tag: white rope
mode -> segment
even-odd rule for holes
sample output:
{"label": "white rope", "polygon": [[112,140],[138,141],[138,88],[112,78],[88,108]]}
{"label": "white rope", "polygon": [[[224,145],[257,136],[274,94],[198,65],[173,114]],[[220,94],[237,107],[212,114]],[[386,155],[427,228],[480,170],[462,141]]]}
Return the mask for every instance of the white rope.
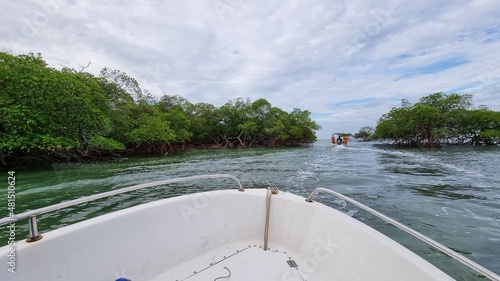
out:
{"label": "white rope", "polygon": [[229,278],[231,275],[231,271],[226,267],[222,267],[228,271],[229,275],[216,278],[215,280],[214,278],[214,281],[225,278]]}

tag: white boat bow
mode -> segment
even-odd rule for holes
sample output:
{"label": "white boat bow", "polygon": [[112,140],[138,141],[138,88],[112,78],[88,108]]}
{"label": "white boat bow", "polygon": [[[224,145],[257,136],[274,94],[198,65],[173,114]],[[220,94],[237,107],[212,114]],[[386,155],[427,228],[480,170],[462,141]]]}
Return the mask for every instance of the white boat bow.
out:
{"label": "white boat bow", "polygon": [[[339,194],[326,189],[316,189],[307,199],[293,194],[272,189],[244,189],[235,177],[228,175],[209,175],[168,180],[135,186],[61,203],[0,220],[0,226],[24,219],[30,220],[30,238],[26,241],[16,241],[16,273],[0,270],[0,280],[53,280],[112,281],[123,278],[133,281],[194,280],[305,280],[309,281],[336,280],[454,280],[450,276],[395,241],[344,213],[312,200],[316,192],[325,192],[338,196]],[[54,230],[39,235],[36,225],[36,216],[41,214],[88,201],[138,189],[178,182],[220,177],[236,179],[239,189],[210,191],[165,199],[125,209]],[[341,198],[369,211],[397,226],[462,262],[492,280],[500,280],[499,276],[436,242],[361,204],[340,194]],[[9,262],[10,246],[0,247],[0,256]]]}

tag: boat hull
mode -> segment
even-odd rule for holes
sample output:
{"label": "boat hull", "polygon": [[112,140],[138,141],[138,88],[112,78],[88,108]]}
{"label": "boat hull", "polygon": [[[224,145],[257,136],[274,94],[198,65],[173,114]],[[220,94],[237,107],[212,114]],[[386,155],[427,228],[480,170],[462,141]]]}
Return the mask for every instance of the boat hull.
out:
{"label": "boat hull", "polygon": [[[364,224],[342,213],[317,202],[309,203],[302,197],[283,192],[271,196],[271,203],[269,211],[269,250],[264,251],[263,247],[267,189],[248,189],[243,192],[235,190],[228,190],[199,193],[166,199],[126,209],[65,227],[43,234],[43,239],[32,243],[21,241],[17,243],[17,269],[15,275],[5,270],[0,272],[0,280],[80,280],[109,281],[121,277],[133,280],[210,280],[230,274],[237,280],[419,280],[454,280],[435,267],[399,244]],[[0,256],[5,258],[9,251],[7,246],[0,249]]]}

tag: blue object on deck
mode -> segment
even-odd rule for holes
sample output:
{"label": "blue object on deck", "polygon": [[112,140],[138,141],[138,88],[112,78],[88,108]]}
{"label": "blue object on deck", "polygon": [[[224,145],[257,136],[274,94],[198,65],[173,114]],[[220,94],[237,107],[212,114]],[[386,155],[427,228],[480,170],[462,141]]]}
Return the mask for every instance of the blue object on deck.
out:
{"label": "blue object on deck", "polygon": [[130,279],[122,278],[118,278],[120,279],[116,279],[115,281],[132,281]]}

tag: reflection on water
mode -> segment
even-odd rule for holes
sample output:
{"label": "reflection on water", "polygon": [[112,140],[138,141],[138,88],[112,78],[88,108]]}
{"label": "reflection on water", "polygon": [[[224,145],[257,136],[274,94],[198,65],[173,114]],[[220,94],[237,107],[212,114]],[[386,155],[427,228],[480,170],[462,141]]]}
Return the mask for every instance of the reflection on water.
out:
{"label": "reflection on water", "polygon": [[[261,148],[257,149],[199,150],[177,153],[162,157],[128,158],[106,163],[58,165],[50,169],[26,170],[16,170],[16,209],[18,213],[77,198],[132,185],[171,178],[204,174],[227,173],[239,177],[245,188],[265,188],[275,185],[282,190],[305,196],[316,187],[330,188],[345,194],[419,231],[495,271],[500,273],[500,177],[498,169],[500,156],[500,147],[446,147],[439,149],[400,149],[366,143],[350,142],[348,147],[332,147],[326,139],[309,147],[271,149]],[[42,232],[129,207],[164,198],[220,188],[236,188],[234,182],[223,180],[207,180],[152,188],[83,204],[41,216],[38,224]],[[422,256],[438,264],[458,280],[482,280],[436,251],[352,206],[329,196],[318,196],[317,200],[347,213],[397,240]],[[23,223],[18,223],[18,240],[27,234],[27,226]],[[0,206],[6,206],[6,197],[0,197]],[[0,237],[1,241],[7,241],[3,228]]]}

